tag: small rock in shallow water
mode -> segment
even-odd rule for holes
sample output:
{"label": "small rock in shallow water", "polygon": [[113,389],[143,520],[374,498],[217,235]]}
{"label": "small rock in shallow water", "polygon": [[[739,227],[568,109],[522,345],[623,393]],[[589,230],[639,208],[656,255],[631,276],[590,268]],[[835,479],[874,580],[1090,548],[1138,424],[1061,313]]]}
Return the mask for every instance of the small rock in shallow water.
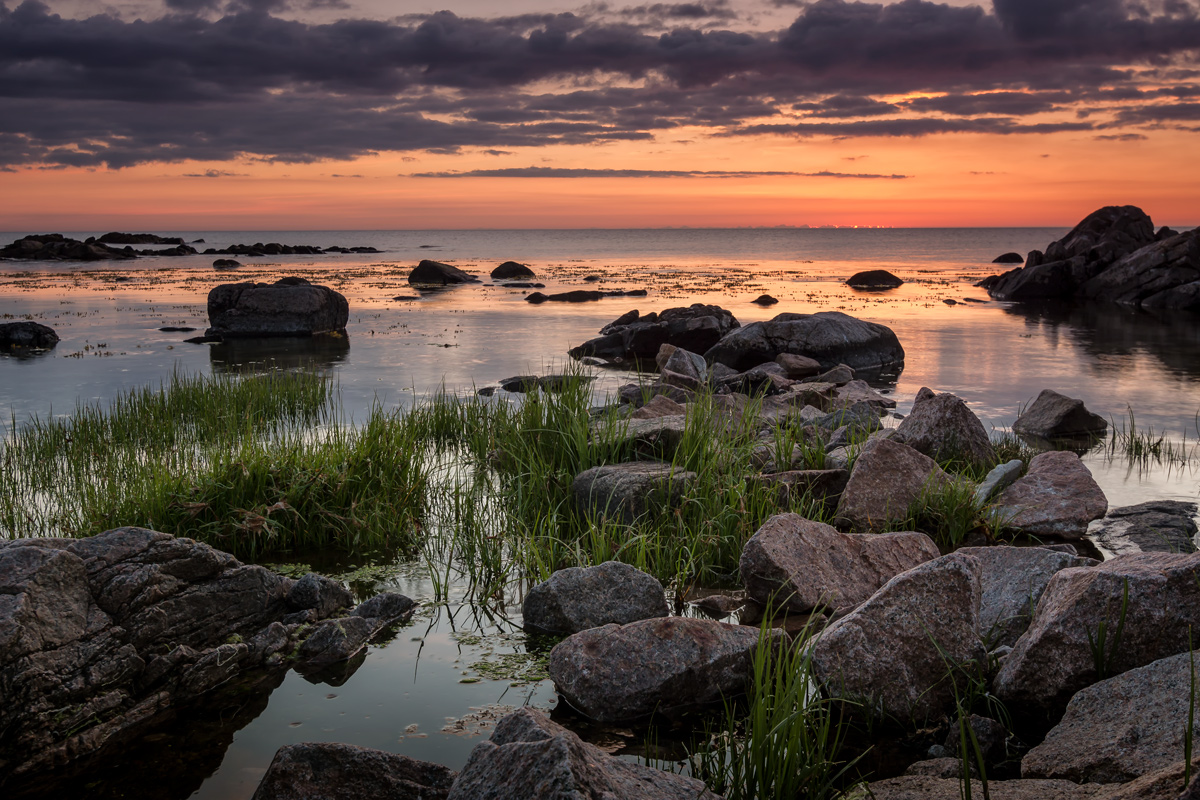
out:
{"label": "small rock in shallow water", "polygon": [[1032,405],[1019,416],[1012,426],[1014,432],[1048,439],[1077,437],[1103,434],[1107,429],[1107,423],[1104,418],[1089,411],[1081,400],[1070,398],[1046,388],[1041,392]]}

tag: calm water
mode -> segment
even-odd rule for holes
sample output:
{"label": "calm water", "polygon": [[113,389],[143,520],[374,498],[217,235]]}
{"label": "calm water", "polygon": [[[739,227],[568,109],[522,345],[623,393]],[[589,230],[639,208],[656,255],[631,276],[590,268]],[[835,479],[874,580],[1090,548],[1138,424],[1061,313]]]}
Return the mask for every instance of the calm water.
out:
{"label": "calm water", "polygon": [[[210,256],[89,264],[0,262],[0,319],[31,318],[54,327],[63,339],[54,351],[25,359],[0,355],[0,420],[8,428],[36,415],[69,413],[77,402],[105,402],[125,389],[157,382],[171,371],[216,372],[249,362],[287,366],[317,364],[334,372],[350,412],[360,415],[374,402],[404,406],[442,386],[464,394],[512,375],[551,372],[564,366],[565,352],[632,307],[647,312],[701,301],[728,307],[743,324],[787,311],[839,310],[893,327],[907,352],[905,370],[889,387],[904,414],[922,385],[960,395],[988,425],[1002,430],[1043,387],[1083,398],[1090,409],[1120,422],[1131,408],[1139,424],[1195,445],[1200,397],[1200,319],[1103,309],[1030,311],[991,301],[971,283],[999,269],[990,262],[998,253],[1042,248],[1065,232],[1057,229],[701,230],[204,232],[161,231],[213,247],[253,242],[377,247],[381,254],[240,259],[246,266],[234,274],[212,271]],[[248,798],[276,748],[292,741],[334,740],[381,748],[458,767],[504,706],[556,704],[549,684],[515,687],[504,681],[461,682],[476,661],[531,646],[519,632],[519,617],[486,619],[460,599],[428,609],[389,643],[373,648],[353,675],[315,684],[292,672],[278,685],[189,716],[185,734],[163,732],[112,765],[113,776],[156,774],[156,765],[181,763],[154,782],[161,797]],[[294,274],[336,287],[351,300],[348,340],[200,346],[182,343],[191,333],[159,333],[163,325],[207,327],[205,300],[210,287],[234,280],[270,280]],[[524,290],[473,284],[418,295],[405,282],[408,271],[421,257],[447,261],[482,276],[508,258],[530,264],[551,292],[589,286],[582,278],[599,274],[601,288],[647,288],[646,298],[611,298],[581,305],[527,304]],[[1114,507],[1156,498],[1197,499],[1200,475],[1194,466],[1138,468],[1091,453],[1085,459]],[[909,282],[884,294],[857,293],[841,284],[854,271],[886,268]],[[421,600],[433,597],[423,569],[410,565],[365,592],[393,588]],[[631,378],[628,373],[597,371],[597,400]],[[749,302],[766,291],[782,301],[766,311]],[[106,777],[94,791],[124,792]],[[24,233],[0,234],[4,244]],[[103,231],[69,233],[79,239]]]}

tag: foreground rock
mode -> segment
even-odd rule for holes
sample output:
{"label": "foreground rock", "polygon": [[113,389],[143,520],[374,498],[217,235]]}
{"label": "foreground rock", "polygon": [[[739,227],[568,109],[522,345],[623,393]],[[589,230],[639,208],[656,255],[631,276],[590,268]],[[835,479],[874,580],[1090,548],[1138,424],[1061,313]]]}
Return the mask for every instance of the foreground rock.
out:
{"label": "foreground rock", "polygon": [[1116,556],[1140,552],[1192,553],[1198,550],[1195,543],[1197,503],[1179,501],[1158,500],[1111,510],[1103,519],[1093,522],[1088,529],[1088,536],[1099,546]]}
{"label": "foreground rock", "polygon": [[826,370],[843,363],[856,370],[897,369],[903,365],[904,351],[893,331],[885,326],[860,320],[840,312],[820,312],[813,314],[783,313],[768,321],[752,323],[731,332],[703,353],[707,361],[723,364],[740,372],[773,360],[782,353],[805,356],[818,361]]}
{"label": "foreground rock", "polygon": [[977,558],[981,567],[981,589],[980,630],[990,647],[1012,646],[1029,627],[1034,611],[1053,575],[1066,568],[1093,566],[1099,562],[1066,553],[1035,547],[990,546],[961,548],[957,552]]}
{"label": "foreground rock", "polygon": [[911,506],[923,496],[946,486],[950,479],[932,459],[903,444],[883,438],[869,440],[856,460],[847,485],[840,498],[837,510],[837,519],[859,531],[880,531],[897,521],[907,518]]}
{"label": "foreground rock", "polygon": [[348,302],[343,295],[325,286],[314,285],[299,277],[285,277],[273,284],[253,283],[221,284],[210,291],[207,303],[210,326],[205,335],[209,337],[242,338],[296,336],[311,336],[321,334],[344,334],[348,318]]}
{"label": "foreground rock", "polygon": [[578,508],[597,517],[606,517],[630,524],[643,515],[677,506],[687,485],[696,479],[696,473],[681,470],[668,463],[639,461],[595,467],[581,473],[573,480],[572,491]]}
{"label": "foreground rock", "polygon": [[0,349],[51,349],[61,340],[55,331],[48,326],[30,321],[19,321],[8,323],[0,323]]}
{"label": "foreground rock", "polygon": [[632,361],[653,362],[662,345],[669,344],[696,353],[703,353],[740,324],[730,312],[717,306],[694,304],[688,307],[669,308],[660,313],[652,312],[643,316],[635,310],[628,313],[601,329],[601,335],[569,350],[570,356],[576,360],[588,357],[615,364],[622,364]]}
{"label": "foreground rock", "polygon": [[860,272],[847,279],[846,284],[853,288],[871,290],[881,290],[895,288],[903,285],[904,281],[886,270],[879,269]]}
{"label": "foreground rock", "polygon": [[1124,783],[1173,765],[1183,754],[1193,676],[1193,657],[1191,653],[1181,653],[1129,671],[1081,690],[1072,697],[1061,722],[1049,732],[1044,741],[1024,756],[1021,766],[1022,777],[1060,778],[1082,783]]}
{"label": "foreground rock", "polygon": [[445,285],[478,282],[480,278],[450,265],[430,260],[421,260],[417,266],[409,273],[408,280],[409,284],[432,285]]}
{"label": "foreground rock", "polygon": [[582,714],[602,722],[633,721],[710,705],[744,692],[752,654],[760,639],[758,629],[692,618],[668,617],[623,625],[607,625],[577,633],[557,645],[550,654],[549,673],[559,694]]}
{"label": "foreground rock", "polygon": [[936,545],[923,533],[909,532],[882,534],[842,534],[831,526],[788,513],[771,517],[745,545],[741,555],[739,569],[749,597],[762,605],[803,612],[822,607],[833,609],[854,606],[866,600],[891,578],[940,555]]}
{"label": "foreground rock", "polygon": [[878,716],[886,715],[920,723],[954,708],[954,687],[948,675],[951,664],[973,673],[981,669],[985,653],[980,637],[981,566],[976,558],[955,553],[922,564],[891,579],[860,607],[829,625],[812,647],[815,673],[830,694],[863,703],[865,710]]}
{"label": "foreground rock", "polygon": [[[929,776],[906,775],[884,780],[871,782],[869,786],[872,800],[963,800],[963,785],[960,779]],[[1069,781],[1057,780],[1015,780],[1001,781],[989,780],[988,785],[991,800],[1097,800],[1101,787],[1081,786]],[[983,784],[977,780],[971,780],[972,797],[984,797]]]}
{"label": "foreground rock", "polygon": [[558,570],[548,580],[533,587],[523,601],[523,621],[526,628],[550,634],[570,634],[608,624],[622,625],[645,619],[668,616],[670,612],[662,585],[656,578],[628,565],[613,560],[593,567],[575,567]]}
{"label": "foreground rock", "polygon": [[1006,527],[1028,535],[1058,537],[1071,540],[1081,539],[1087,531],[1089,522],[1104,516],[1107,510],[1107,499],[1087,468],[1073,452],[1053,451],[1039,454],[1031,460],[1026,475],[1013,483],[996,498],[993,508],[997,519]]}
{"label": "foreground rock", "polygon": [[512,261],[507,261],[502,263],[490,272],[490,278],[498,280],[512,280],[531,279],[536,278],[535,272],[526,265]]}
{"label": "foreground rock", "polygon": [[[301,584],[257,566],[244,565],[229,555],[199,543],[140,528],[120,528],[84,539],[27,539],[0,543],[0,682],[6,703],[0,704],[0,761],[12,776],[41,770],[126,742],[177,705],[221,685],[254,666],[283,667],[308,630],[298,622],[316,622],[348,600],[314,578],[299,591],[292,591]],[[368,623],[372,631],[380,630],[389,619],[352,617]],[[376,601],[375,614],[395,605]]]}
{"label": "foreground rock", "polygon": [[[1121,556],[1093,567],[1065,569],[1053,575],[1037,607],[1030,628],[1017,642],[994,681],[994,692],[1014,711],[1038,725],[1056,721],[1074,693],[1101,680],[1092,646],[1102,623],[1108,630],[1103,660],[1109,677],[1188,650],[1188,629],[1200,630],[1200,554],[1153,554]],[[1119,643],[1114,646],[1115,629],[1121,619],[1125,603],[1123,631]]]}
{"label": "foreground rock", "polygon": [[1023,412],[1013,424],[1013,432],[1050,439],[1085,437],[1105,434],[1107,423],[1104,418],[1087,410],[1082,400],[1070,398],[1046,388],[1041,392],[1032,405]]}
{"label": "foreground rock", "polygon": [[251,800],[307,800],[314,797],[329,800],[445,800],[456,774],[444,766],[378,750],[338,743],[302,743],[283,747],[278,750]]}
{"label": "foreground rock", "polygon": [[1082,298],[1103,300],[1123,305],[1153,309],[1200,311],[1200,231],[1192,230],[1148,245],[1121,258],[1081,286],[1078,293]]}
{"label": "foreground rock", "polygon": [[996,453],[981,422],[960,398],[950,393],[937,394],[924,387],[918,392],[911,411],[899,425],[892,440],[906,444],[919,452],[941,461],[952,460],[978,465],[988,465],[996,462]]}
{"label": "foreground rock", "polygon": [[541,712],[524,707],[501,719],[490,740],[476,745],[448,795],[453,800],[530,800],[534,798],[553,798],[563,800],[721,800],[696,779],[661,771],[612,756],[551,721]]}

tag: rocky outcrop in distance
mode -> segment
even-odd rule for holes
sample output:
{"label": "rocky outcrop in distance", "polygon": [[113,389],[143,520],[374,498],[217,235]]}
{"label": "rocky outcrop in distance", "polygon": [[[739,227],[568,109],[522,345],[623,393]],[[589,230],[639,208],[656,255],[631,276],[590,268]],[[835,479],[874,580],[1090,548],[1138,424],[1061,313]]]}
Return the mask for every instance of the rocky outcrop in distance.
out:
{"label": "rocky outcrop in distance", "polygon": [[[56,234],[30,235],[17,240],[0,250],[0,258],[45,261],[80,261],[129,260],[141,257],[172,257],[198,255],[199,251],[179,237],[164,237],[153,234],[134,234],[111,232],[98,238],[90,237],[83,242]],[[220,249],[208,248],[202,252],[206,255],[240,255],[248,257],[283,255],[337,253],[376,253],[381,252],[374,247],[332,247],[326,248],[304,245],[285,245],[277,243],[257,243],[253,245],[239,244]],[[133,249],[132,244],[166,244],[175,246],[159,249]],[[121,248],[110,246],[114,244],[124,244]]]}

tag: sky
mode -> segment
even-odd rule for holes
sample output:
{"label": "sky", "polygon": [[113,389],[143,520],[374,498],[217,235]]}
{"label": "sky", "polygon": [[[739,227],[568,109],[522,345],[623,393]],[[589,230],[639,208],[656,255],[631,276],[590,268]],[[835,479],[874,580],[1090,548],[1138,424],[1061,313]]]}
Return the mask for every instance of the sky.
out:
{"label": "sky", "polygon": [[1196,225],[1200,217],[1200,0],[1039,0],[852,2],[841,0],[702,0],[681,3],[425,0],[0,0],[0,230],[248,230],[834,225],[941,226],[1065,226],[1103,205],[1138,204],[1159,224]]}

